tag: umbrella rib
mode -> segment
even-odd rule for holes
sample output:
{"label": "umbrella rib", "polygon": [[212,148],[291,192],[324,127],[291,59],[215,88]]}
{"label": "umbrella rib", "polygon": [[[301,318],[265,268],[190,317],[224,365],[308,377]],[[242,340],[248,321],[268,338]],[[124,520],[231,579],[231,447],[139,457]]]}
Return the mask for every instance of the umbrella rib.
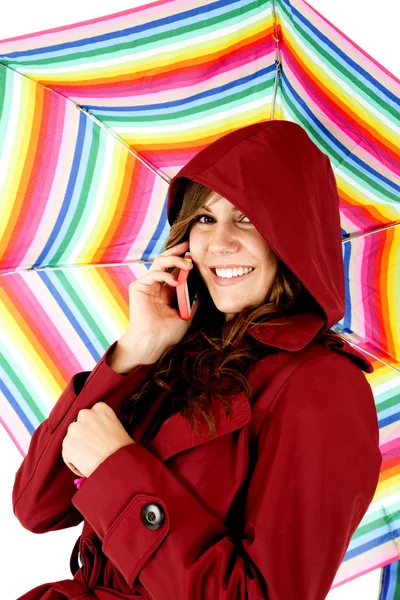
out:
{"label": "umbrella rib", "polygon": [[23,273],[29,271],[54,270],[58,270],[90,268],[101,268],[108,267],[129,265],[140,264],[153,264],[153,260],[136,259],[138,260],[124,261],[120,263],[115,263],[79,264],[71,265],[43,266],[39,266],[17,269],[13,271],[9,271],[1,273],[0,272],[0,276],[5,276],[14,274]]}
{"label": "umbrella rib", "polygon": [[[40,270],[52,270],[69,268],[84,268],[118,266],[129,264],[141,264],[152,263],[152,261],[137,259],[139,260],[125,261],[122,263],[105,263],[97,264],[79,265],[49,266],[41,266],[24,268],[0,273],[0,276],[15,274],[20,272]],[[384,230],[400,226],[400,222],[393,224],[377,228],[368,232],[349,234],[347,238],[342,240],[343,244],[357,238],[359,238],[378,233]]]}
{"label": "umbrella rib", "polygon": [[272,0],[272,9],[273,17],[274,33],[273,38],[276,42],[275,57],[275,66],[276,68],[274,84],[272,104],[271,115],[270,120],[274,120],[275,107],[277,92],[280,78],[282,74],[281,69],[281,65],[280,40],[278,36],[276,17],[275,8],[275,4],[274,0]]}
{"label": "umbrella rib", "polygon": [[56,94],[65,100],[73,104],[82,112],[89,117],[99,126],[104,129],[107,133],[111,135],[132,154],[135,158],[141,162],[156,175],[163,179],[168,185],[172,179],[156,167],[149,161],[143,157],[137,152],[134,150],[107,126],[98,119],[84,107],[75,102],[68,97],[55,90],[52,89],[33,79],[24,73],[22,73],[6,64],[0,61],[0,65],[35,83],[37,85],[52,92],[50,93]]}
{"label": "umbrella rib", "polygon": [[400,222],[399,222],[388,225],[382,226],[367,232],[356,233],[348,234],[345,239],[343,237],[342,239],[342,243],[345,243],[354,239],[363,237],[384,231],[384,230],[400,226]]}
{"label": "umbrella rib", "polygon": [[352,339],[351,335],[347,334],[340,329],[340,326],[334,325],[331,329],[340,335],[340,337],[350,344],[350,345],[364,353],[388,367],[399,373],[400,373],[400,368],[393,365],[384,360],[383,358],[372,353],[367,350],[362,346],[358,344],[354,343],[353,339]]}
{"label": "umbrella rib", "polygon": [[79,109],[90,118],[99,126],[121,143],[126,149],[155,174],[160,177],[169,185],[171,178],[165,174],[156,167],[149,161],[143,157],[137,152],[134,150],[111,129],[101,121],[82,105],[76,104]]}

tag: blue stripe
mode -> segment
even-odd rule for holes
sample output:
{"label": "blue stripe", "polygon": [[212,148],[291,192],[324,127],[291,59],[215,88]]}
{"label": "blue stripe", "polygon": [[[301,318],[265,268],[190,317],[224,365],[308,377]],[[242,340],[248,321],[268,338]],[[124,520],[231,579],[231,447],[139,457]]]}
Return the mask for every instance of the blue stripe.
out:
{"label": "blue stripe", "polygon": [[255,73],[238,79],[218,87],[195,94],[189,97],[168,102],[163,103],[125,107],[109,107],[105,108],[93,105],[85,105],[85,107],[95,115],[104,117],[109,116],[133,116],[137,114],[141,116],[156,114],[166,114],[175,112],[177,108],[183,107],[190,108],[202,105],[204,99],[212,98],[216,100],[225,97],[233,91],[238,92],[249,87],[250,84],[254,85],[265,77],[265,81],[268,81],[271,73],[275,74],[275,65],[271,65],[270,67],[262,69]]}
{"label": "blue stripe", "polygon": [[345,308],[346,306],[345,314],[341,322],[341,323],[346,329],[351,331],[352,319],[352,307],[350,291],[349,273],[351,256],[352,250],[352,246],[351,242],[342,244],[343,256],[344,269],[345,289]]}
{"label": "blue stripe", "polygon": [[344,557],[342,563],[364,553],[365,552],[372,549],[377,548],[388,542],[393,542],[391,531],[387,527],[387,531],[383,534],[375,537],[370,541],[366,543],[360,548],[354,550],[348,549]]}
{"label": "blue stripe", "polygon": [[28,420],[29,423],[35,423],[37,428],[40,423],[36,414],[30,406],[29,401],[43,417],[45,415],[47,408],[41,397],[35,394],[35,400],[22,381],[20,375],[26,375],[21,372],[21,366],[12,359],[8,363],[13,371],[16,378],[18,378],[19,382],[23,387],[21,392],[20,390],[6,371],[2,371],[2,379],[5,381],[8,391],[18,404],[21,410]]}
{"label": "blue stripe", "polygon": [[383,418],[381,412],[379,415],[379,428],[382,428],[392,424],[400,422],[399,421],[400,413],[398,412],[397,412],[390,415],[384,417]]}
{"label": "blue stripe", "polygon": [[169,234],[170,226],[167,219],[167,210],[166,212],[168,193],[168,189],[165,196],[163,208],[161,212],[160,217],[158,221],[157,226],[152,235],[152,237],[143,253],[142,258],[144,260],[148,260],[152,261],[158,254],[162,252],[163,247]]}
{"label": "blue stripe", "polygon": [[[80,118],[75,150],[72,166],[66,192],[62,206],[56,222],[52,231],[42,251],[32,266],[36,267],[46,263],[49,264],[47,260],[53,248],[56,246],[63,223],[67,218],[69,211],[72,216],[76,209],[76,206],[71,206],[75,188],[80,189],[77,185],[77,180],[83,152],[87,126],[92,130],[92,121],[85,116],[84,113],[80,112]],[[70,216],[69,222],[72,220]],[[53,255],[56,254],[54,250]]]}
{"label": "blue stripe", "polygon": [[[189,25],[199,22],[202,18],[209,19],[213,13],[222,15],[226,13],[237,5],[245,7],[248,2],[241,0],[219,0],[204,6],[200,7],[174,15],[155,20],[144,24],[131,27],[111,33],[111,32],[90,38],[46,47],[27,51],[20,51],[4,55],[0,55],[8,59],[26,57],[31,57],[49,54],[54,55],[54,53],[65,49],[74,50],[90,45],[91,46],[97,44],[102,47],[104,42],[121,43],[121,37],[131,36],[133,40],[146,36],[149,31],[151,35],[159,28],[159,32],[166,31],[171,31],[171,25],[175,23],[180,23],[179,27],[183,25],[183,21],[187,20]],[[261,7],[268,4],[268,0],[261,0],[259,3]]]}
{"label": "blue stripe", "polygon": [[[21,407],[21,400],[19,403],[16,399],[17,394],[20,398],[20,394],[17,389],[16,395],[14,396],[11,391],[11,385],[9,386],[5,384],[6,379],[9,383],[9,379],[4,370],[0,368],[1,377],[0,378],[0,390],[8,401],[11,407],[19,419],[23,423],[30,435],[32,435],[39,424],[35,415],[33,416],[36,426],[35,428],[27,417],[24,411]],[[1,360],[5,365],[5,358],[1,355]],[[26,409],[30,411],[29,407],[26,403]]]}
{"label": "blue stripe", "polygon": [[[90,322],[90,317],[87,321],[79,308],[78,309],[74,301],[55,272],[48,271],[47,276],[52,283],[53,289],[56,289],[60,297],[64,297],[71,313],[74,315],[74,321],[79,323],[80,330],[85,331],[87,337],[84,339],[91,339],[96,352],[96,357],[99,353],[100,357],[104,354],[105,350],[101,342],[101,340],[94,335]],[[105,330],[105,324],[102,333],[102,340],[107,339],[111,339],[113,334],[109,329]],[[65,271],[69,276],[73,273],[66,268]],[[74,283],[72,283],[67,279],[72,288]],[[79,284],[77,284],[77,288],[79,288]],[[94,270],[97,267],[93,267]],[[109,343],[106,348],[110,345]],[[39,272],[40,274],[44,272]]]}
{"label": "blue stripe", "polygon": [[[54,274],[52,275],[42,270],[39,274],[43,282],[53,296],[57,304],[61,309],[71,324],[71,326],[78,335],[92,356],[96,364],[100,359],[104,353],[100,341],[93,333],[86,322],[82,320],[82,315],[76,308],[75,304],[71,303],[70,297],[65,301],[63,297],[66,293],[66,291]],[[96,346],[101,349],[96,349]],[[87,334],[85,330],[89,332]]]}
{"label": "blue stripe", "polygon": [[381,573],[381,581],[380,592],[378,600],[397,600],[398,596],[397,590],[398,590],[399,565],[399,561],[397,560],[384,566]]}

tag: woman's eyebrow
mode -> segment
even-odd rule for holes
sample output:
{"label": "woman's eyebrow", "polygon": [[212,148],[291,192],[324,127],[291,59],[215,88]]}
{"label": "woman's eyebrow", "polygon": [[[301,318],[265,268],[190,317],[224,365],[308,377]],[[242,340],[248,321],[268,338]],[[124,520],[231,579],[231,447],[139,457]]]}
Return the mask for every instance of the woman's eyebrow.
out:
{"label": "woman's eyebrow", "polygon": [[[237,207],[233,206],[232,205],[232,209],[231,207],[232,212],[236,211],[238,212],[242,212]],[[212,210],[211,210],[205,206],[201,206],[200,208],[205,210],[209,212],[212,212]]]}

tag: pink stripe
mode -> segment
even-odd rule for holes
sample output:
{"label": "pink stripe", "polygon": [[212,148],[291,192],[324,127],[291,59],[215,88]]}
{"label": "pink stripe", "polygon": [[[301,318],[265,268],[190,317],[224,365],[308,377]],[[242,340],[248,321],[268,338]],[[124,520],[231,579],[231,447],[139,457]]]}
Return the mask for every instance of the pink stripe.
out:
{"label": "pink stripe", "polygon": [[[28,186],[28,196],[22,207],[21,216],[25,214],[24,221],[18,240],[8,258],[8,263],[12,265],[20,265],[25,256],[31,261],[35,258],[29,255],[29,249],[34,239],[47,205],[60,151],[65,111],[65,100],[45,90],[45,94],[51,94],[49,111],[40,115],[43,121],[47,121],[46,136],[41,135],[38,142],[40,146],[46,148],[41,164],[35,159],[32,169],[32,176],[36,181],[33,192],[30,190],[32,183]],[[29,151],[34,153],[35,149],[30,145]]]}
{"label": "pink stripe", "polygon": [[[252,53],[251,61],[238,59],[233,62],[227,61],[226,68],[221,68],[221,63],[217,63],[216,68],[209,73],[209,67],[206,71],[202,80],[198,76],[202,91],[224,85],[245,76],[250,76],[259,70],[271,67],[271,59],[265,53],[262,48],[258,49]],[[112,89],[113,97],[108,97],[105,93],[99,94],[99,98],[104,101],[98,104],[100,108],[109,106],[116,107],[121,107],[134,106],[148,102],[153,103],[155,84],[153,80],[149,85],[145,86],[142,80],[142,84],[136,83],[138,89],[135,89],[135,93],[120,94],[115,95],[115,85]],[[69,98],[73,101],[85,105],[90,103],[90,99],[85,96],[85,89],[78,86],[74,90],[74,94]],[[179,90],[179,86],[171,87],[167,84],[164,88],[169,94],[163,97],[164,101],[172,101],[181,97],[181,93],[178,97],[176,91]],[[195,83],[186,86],[186,96],[190,96],[190,85],[194,88],[194,93],[199,93],[199,88],[195,85],[199,82],[195,81]],[[132,92],[134,81],[123,85]],[[161,77],[157,85],[161,86]],[[138,96],[140,96],[140,100],[136,101]],[[171,78],[172,74],[166,76]],[[124,98],[123,103],[120,98]],[[144,87],[143,91],[139,88]],[[89,89],[89,93],[93,90]]]}
{"label": "pink stripe", "polygon": [[[354,226],[351,231],[368,231],[377,226],[377,222],[376,218],[371,215],[365,216],[360,210],[356,210],[352,204],[346,204],[342,202],[340,206],[340,211]],[[358,242],[355,240],[352,244]],[[353,252],[353,246],[352,249]]]}
{"label": "pink stripe", "polygon": [[[364,249],[362,255],[362,265],[358,275],[360,281],[364,280],[369,283],[368,288],[362,288],[365,295],[361,300],[364,308],[365,326],[365,337],[373,343],[381,350],[386,350],[386,345],[385,340],[380,338],[380,326],[384,335],[384,326],[381,319],[382,315],[381,304],[379,300],[380,293],[378,293],[372,297],[370,293],[376,278],[376,268],[379,272],[381,261],[377,262],[377,254],[379,250],[379,246],[386,241],[386,233],[383,231],[375,234],[364,237]],[[383,347],[381,341],[385,343]]]}
{"label": "pink stripe", "polygon": [[[25,322],[35,333],[37,341],[34,347],[40,356],[46,356],[63,377],[67,383],[70,377],[76,373],[82,371],[82,367],[77,360],[73,349],[69,346],[61,335],[57,326],[53,321],[55,315],[48,312],[50,308],[46,304],[42,305],[29,287],[23,276],[19,275],[14,275],[12,279],[10,287],[17,298],[19,303],[23,306],[23,312],[16,311],[15,318],[17,322]],[[32,284],[32,275],[27,275],[26,278],[30,278]]]}
{"label": "pink stripe", "polygon": [[130,190],[130,194],[136,193],[132,204],[132,199],[129,195],[125,204],[131,206],[131,214],[135,214],[135,219],[126,219],[126,224],[122,232],[120,229],[121,235],[120,240],[127,240],[117,248],[113,248],[113,262],[123,262],[129,259],[129,250],[134,243],[141,229],[143,221],[147,213],[149,197],[153,184],[155,175],[148,168],[138,161],[136,161],[134,168],[139,170],[136,185]]}
{"label": "pink stripe", "polygon": [[395,543],[393,543],[388,551],[386,551],[386,558],[381,557],[384,550],[382,547],[382,543],[379,547],[379,556],[380,560],[377,560],[376,553],[377,549],[375,547],[372,551],[375,553],[372,557],[368,557],[365,552],[363,553],[365,557],[363,560],[366,562],[370,562],[370,567],[366,569],[362,570],[356,569],[358,570],[346,578],[340,578],[339,574],[337,580],[335,579],[334,583],[330,589],[334,589],[336,587],[352,580],[380,567],[383,567],[399,559],[396,549]]}
{"label": "pink stripe", "polygon": [[14,435],[9,427],[7,427],[6,423],[2,418],[0,415],[0,424],[5,430],[23,457],[25,457],[26,453],[22,448]]}
{"label": "pink stripe", "polygon": [[113,98],[129,97],[136,98],[141,95],[149,93],[150,86],[153,93],[179,88],[183,89],[208,81],[211,67],[213,79],[221,73],[224,74],[248,63],[250,58],[252,62],[263,57],[265,67],[271,66],[271,61],[268,62],[269,55],[275,51],[275,43],[268,39],[268,43],[253,45],[248,49],[240,53],[235,57],[229,56],[222,60],[205,65],[198,65],[189,72],[181,69],[171,73],[166,72],[157,78],[152,79],[146,86],[141,79],[128,81],[120,84],[116,83],[108,85],[102,88],[91,88],[90,84],[70,86],[66,85],[51,85],[52,89],[78,103],[88,104],[88,99],[103,99],[101,106],[115,106],[112,102]]}
{"label": "pink stripe", "polygon": [[[383,463],[393,458],[399,458],[399,436],[394,439],[392,437],[388,442],[380,444],[380,449],[383,459]],[[382,470],[385,470],[384,464]]]}

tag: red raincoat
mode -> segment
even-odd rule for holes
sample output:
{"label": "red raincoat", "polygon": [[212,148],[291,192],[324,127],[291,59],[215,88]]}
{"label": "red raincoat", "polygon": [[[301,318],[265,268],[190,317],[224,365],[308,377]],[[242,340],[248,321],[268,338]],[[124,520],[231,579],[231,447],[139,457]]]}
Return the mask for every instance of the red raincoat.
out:
{"label": "red raincoat", "polygon": [[64,464],[60,450],[69,425],[83,408],[91,408],[98,400],[108,403],[117,414],[123,397],[136,389],[150,376],[155,365],[140,366],[127,375],[116,374],[108,365],[113,343],[92,371],[75,374],[47,418],[33,434],[29,450],[16,474],[13,496],[14,513],[24,527],[37,534],[83,524],[83,530],[74,547],[70,563],[73,579],[45,584],[23,595],[19,600],[57,600],[62,598],[185,600],[323,600],[328,593],[353,534],[375,494],[382,458],[379,448],[379,431],[373,394],[363,372],[372,372],[372,366],[363,356],[329,330],[344,314],[344,277],[337,189],[329,158],[318,149],[299,125],[285,121],[268,121],[233,131],[201,151],[171,182],[167,216],[171,225],[180,207],[183,176],[199,182],[220,193],[246,214],[278,255],[301,280],[321,306],[324,316],[308,313],[289,317],[269,326],[255,325],[249,334],[266,345],[267,355],[254,365],[248,376],[254,394],[251,405],[242,392],[234,398],[230,420],[216,397],[212,405],[217,431],[215,438],[194,437],[189,421],[177,412],[164,421],[155,436],[140,443],[167,398],[163,390],[149,406],[148,413],[133,426],[132,437],[137,442],[118,449],[99,465],[78,491],[73,483],[76,475]]}

